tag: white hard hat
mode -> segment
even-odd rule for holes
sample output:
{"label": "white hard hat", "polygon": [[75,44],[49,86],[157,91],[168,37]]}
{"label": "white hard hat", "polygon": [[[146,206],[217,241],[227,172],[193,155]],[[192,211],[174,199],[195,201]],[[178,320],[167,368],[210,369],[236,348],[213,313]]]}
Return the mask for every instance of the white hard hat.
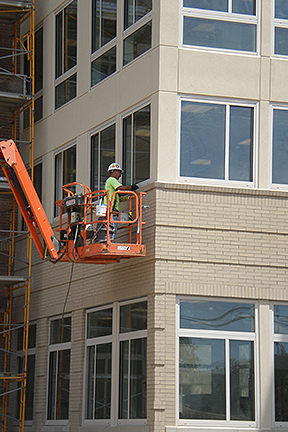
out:
{"label": "white hard hat", "polygon": [[116,170],[120,170],[123,173],[124,172],[121,167],[120,164],[113,162],[115,163],[111,163],[108,168],[107,170],[108,172]]}

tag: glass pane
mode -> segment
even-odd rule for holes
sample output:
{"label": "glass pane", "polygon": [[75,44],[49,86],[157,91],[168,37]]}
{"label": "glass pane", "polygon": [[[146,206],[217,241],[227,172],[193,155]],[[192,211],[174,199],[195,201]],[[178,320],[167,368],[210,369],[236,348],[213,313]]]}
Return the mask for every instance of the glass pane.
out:
{"label": "glass pane", "polygon": [[27,129],[30,125],[30,108],[28,108],[24,110],[23,115],[23,129]]}
{"label": "glass pane", "polygon": [[152,25],[151,21],[124,39],[124,55],[123,64],[125,65],[145,52],[151,48],[151,43]]}
{"label": "glass pane", "polygon": [[65,72],[77,64],[77,0],[75,0],[67,6],[64,10],[64,53],[64,72]]}
{"label": "glass pane", "polygon": [[151,11],[152,7],[152,0],[135,0],[135,22],[137,21],[149,12]]}
{"label": "glass pane", "polygon": [[106,178],[107,180],[107,168],[111,162],[111,161],[115,160],[115,123],[109,127],[101,131],[100,136],[100,189],[104,189]]}
{"label": "glass pane", "polygon": [[229,148],[229,180],[248,181],[253,181],[253,108],[232,106],[230,108],[230,125]]}
{"label": "glass pane", "polygon": [[112,333],[112,322],[113,312],[112,308],[99,311],[88,313],[87,318],[87,338],[93,338],[102,336],[111,335]]}
{"label": "glass pane", "polygon": [[256,15],[256,0],[233,0],[232,5],[232,12],[235,13],[250,15]]}
{"label": "glass pane", "polygon": [[94,364],[95,362],[95,346],[89,346],[88,349],[88,361],[87,382],[87,407],[86,418],[89,419],[93,419],[94,394],[95,378]]}
{"label": "glass pane", "polygon": [[99,190],[100,188],[99,175],[99,134],[97,134],[91,137],[91,187],[93,191],[95,190]]}
{"label": "glass pane", "polygon": [[128,409],[129,379],[129,341],[120,341],[120,366],[119,389],[119,419],[128,419]]}
{"label": "glass pane", "polygon": [[76,75],[77,74],[73,74],[72,76],[55,87],[55,110],[69,101],[76,97],[77,80]]}
{"label": "glass pane", "polygon": [[42,199],[42,163],[38,163],[34,168],[34,186],[41,202]]}
{"label": "glass pane", "polygon": [[103,0],[102,3],[102,12],[101,35],[101,44],[102,46],[115,37],[116,37],[116,31],[117,9],[117,0]]}
{"label": "glass pane", "polygon": [[275,378],[275,421],[288,421],[288,363],[288,343],[281,342],[275,342],[274,345],[274,356]]}
{"label": "glass pane", "polygon": [[43,118],[43,96],[39,97],[40,98],[35,99],[34,108],[34,121],[35,123],[41,119]]}
{"label": "glass pane", "polygon": [[97,346],[96,362],[96,372],[95,405],[95,419],[110,419],[111,399],[111,381],[112,359],[112,345],[111,343]]}
{"label": "glass pane", "polygon": [[134,113],[134,137],[133,172],[133,178],[132,183],[138,183],[147,179],[149,179],[150,175],[150,104],[142,109]]}
{"label": "glass pane", "polygon": [[[31,324],[29,325],[28,336],[28,349],[35,348],[36,346],[36,324]],[[17,350],[23,351],[23,336],[24,328],[22,327],[18,329],[17,334]]]}
{"label": "glass pane", "polygon": [[128,185],[132,184],[132,162],[132,115],[131,115],[123,120],[123,143],[124,147],[123,151],[124,155],[123,165],[124,173],[122,174],[123,182],[123,183]]}
{"label": "glass pane", "polygon": [[91,63],[91,86],[95,85],[99,82],[103,80],[112,74],[116,71],[116,46],[111,49],[96,59]]}
{"label": "glass pane", "polygon": [[279,0],[275,0],[275,18],[286,19],[288,19],[288,5],[287,1]]}
{"label": "glass pane", "polygon": [[35,34],[35,93],[39,91],[39,90],[43,88],[43,28],[42,26]]}
{"label": "glass pane", "polygon": [[255,421],[254,383],[254,343],[250,341],[230,341],[230,416],[231,420],[251,421]]}
{"label": "glass pane", "polygon": [[199,300],[184,301],[184,300],[180,302],[180,328],[229,331],[254,332],[255,330],[255,304],[227,302]]}
{"label": "glass pane", "polygon": [[288,28],[285,28],[275,27],[275,54],[284,55],[288,55]]}
{"label": "glass pane", "polygon": [[56,395],[55,391],[56,387],[56,380],[57,358],[57,351],[53,351],[55,352],[50,352],[49,361],[49,371],[48,392],[48,401],[47,420],[51,420],[55,419],[55,404],[56,398],[55,400]]}
{"label": "glass pane", "polygon": [[133,0],[124,0],[124,29],[128,28],[128,27],[134,23],[133,3]]}
{"label": "glass pane", "polygon": [[120,307],[120,333],[124,333],[127,332],[147,329],[147,301],[142,301],[144,302],[134,303],[123,306]]}
{"label": "glass pane", "polygon": [[282,305],[274,305],[274,333],[283,334],[288,334],[288,306]]}
{"label": "glass pane", "polygon": [[100,1],[102,0],[93,0],[92,3],[92,53],[98,49],[100,48]]}
{"label": "glass pane", "polygon": [[274,109],[273,114],[273,138],[272,161],[272,183],[288,184],[288,172],[287,168],[288,160],[288,147],[287,143],[288,129],[288,110],[279,110]]}
{"label": "glass pane", "polygon": [[182,419],[201,419],[226,420],[226,414],[225,401],[226,399],[225,376],[225,340],[191,338],[181,337],[179,351],[179,417]]}
{"label": "glass pane", "polygon": [[63,11],[60,12],[60,13],[56,15],[56,60],[55,64],[56,68],[55,72],[56,78],[60,76],[63,72],[63,20]]}
{"label": "glass pane", "polygon": [[[72,183],[76,181],[76,146],[73,146],[63,152],[63,185],[68,185],[66,184]],[[74,186],[70,188],[75,192],[76,191],[76,187]]]}
{"label": "glass pane", "polygon": [[184,45],[191,45],[215,48],[236,50],[252,52],[256,52],[256,25],[243,23],[225,21],[221,21],[210,19],[205,19],[184,16],[184,30],[183,41]]}
{"label": "glass pane", "polygon": [[186,7],[209,10],[214,10],[228,12],[228,0],[183,0],[183,6]]}
{"label": "glass pane", "polygon": [[68,317],[64,318],[63,323],[61,317],[60,319],[52,320],[50,323],[50,344],[54,344],[63,343],[71,341],[71,317]]}
{"label": "glass pane", "polygon": [[35,360],[35,355],[28,355],[27,358],[27,377],[26,394],[25,415],[25,420],[33,420],[33,412],[34,390],[34,382]]}
{"label": "glass pane", "polygon": [[146,339],[141,339],[131,340],[131,352],[130,375],[130,392],[129,415],[129,419],[146,418],[146,398],[147,400],[146,391]]}
{"label": "glass pane", "polygon": [[226,107],[221,105],[183,101],[181,107],[181,131],[180,176],[204,178],[224,179],[225,169],[224,163],[225,157],[225,119]]}
{"label": "glass pane", "polygon": [[58,352],[58,361],[57,388],[57,392],[56,399],[57,397],[56,412],[56,419],[59,420],[64,419],[68,419],[69,413],[69,391],[70,369],[70,350],[64,350]]}

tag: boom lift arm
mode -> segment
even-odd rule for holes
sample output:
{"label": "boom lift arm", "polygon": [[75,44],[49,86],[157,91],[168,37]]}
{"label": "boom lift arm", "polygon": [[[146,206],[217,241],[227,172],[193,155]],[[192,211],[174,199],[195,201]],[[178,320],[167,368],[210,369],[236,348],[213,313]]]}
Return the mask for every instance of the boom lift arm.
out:
{"label": "boom lift arm", "polygon": [[[58,241],[55,237],[42,205],[21,157],[16,145],[13,140],[0,142],[0,164],[6,177],[41,259],[47,258],[46,248],[49,253],[49,257],[52,262],[64,261],[104,264],[118,262],[123,258],[128,258],[146,255],[146,249],[142,242],[142,198],[145,193],[141,191],[138,196],[135,192],[121,191],[121,195],[126,193],[129,203],[129,211],[132,212],[132,206],[136,217],[132,220],[124,220],[113,221],[112,205],[115,193],[109,198],[109,191],[91,191],[87,186],[76,182],[62,187],[67,196],[56,203],[60,210],[60,228],[56,230],[60,235]],[[112,243],[110,239],[110,231],[113,227],[112,222],[119,224],[118,227],[128,228],[128,242],[120,244]],[[96,203],[107,195],[107,206],[101,218],[96,217]],[[135,235],[135,229],[132,233],[133,226],[136,228],[136,242],[132,244],[132,235]],[[76,186],[83,188],[83,193],[75,193]],[[99,229],[105,230],[105,236],[99,236]],[[63,216],[66,212],[66,226]]]}

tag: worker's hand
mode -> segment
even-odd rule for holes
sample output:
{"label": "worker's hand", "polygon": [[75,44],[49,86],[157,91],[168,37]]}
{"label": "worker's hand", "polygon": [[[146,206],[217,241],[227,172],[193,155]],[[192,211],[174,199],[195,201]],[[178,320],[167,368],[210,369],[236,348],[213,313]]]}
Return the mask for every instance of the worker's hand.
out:
{"label": "worker's hand", "polygon": [[137,184],[132,184],[131,187],[131,191],[134,191],[140,188],[139,187]]}

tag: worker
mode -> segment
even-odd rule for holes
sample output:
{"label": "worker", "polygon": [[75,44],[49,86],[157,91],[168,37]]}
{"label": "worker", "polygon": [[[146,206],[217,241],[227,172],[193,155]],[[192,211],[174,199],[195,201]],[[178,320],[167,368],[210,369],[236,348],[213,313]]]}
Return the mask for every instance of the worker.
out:
{"label": "worker", "polygon": [[[107,170],[110,174],[109,178],[105,181],[105,190],[109,190],[109,197],[111,198],[113,193],[116,191],[134,191],[139,188],[137,184],[133,184],[129,186],[127,185],[122,185],[119,181],[119,179],[124,171],[123,171],[119,163],[114,162],[110,164]],[[114,195],[112,208],[113,216],[113,220],[116,221],[118,220],[118,215],[120,211],[120,199],[119,194]],[[114,242],[117,230],[117,223],[114,223],[114,231],[111,237],[111,242]],[[104,204],[108,204],[107,203],[106,195],[104,199]]]}

